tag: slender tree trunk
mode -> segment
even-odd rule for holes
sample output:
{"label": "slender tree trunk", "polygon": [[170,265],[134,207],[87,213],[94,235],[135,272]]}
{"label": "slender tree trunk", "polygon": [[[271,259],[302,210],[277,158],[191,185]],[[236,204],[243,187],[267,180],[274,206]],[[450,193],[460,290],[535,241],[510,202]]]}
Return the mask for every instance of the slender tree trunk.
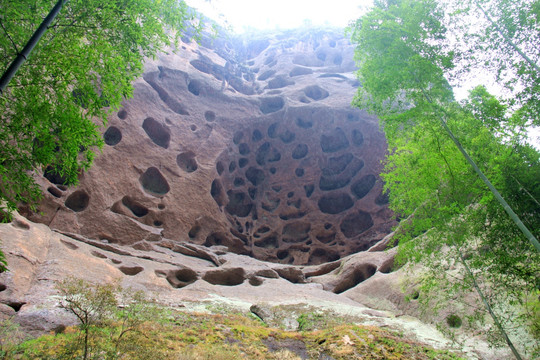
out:
{"label": "slender tree trunk", "polygon": [[475,0],[474,3],[480,10],[484,15],[488,21],[492,24],[500,35],[507,43],[509,45],[526,61],[538,72],[540,72],[540,67],[525,54],[521,50],[502,30],[497,23],[490,16],[477,0]]}
{"label": "slender tree trunk", "polygon": [[34,33],[23,49],[12,62],[0,79],[0,95],[21,66],[27,59],[35,46],[39,41],[44,33],[47,31],[48,27],[56,17],[67,0],[59,0],[43,21],[39,27]]}
{"label": "slender tree trunk", "polygon": [[461,262],[464,266],[467,274],[472,281],[475,289],[489,313],[493,320],[495,324],[504,338],[507,344],[510,348],[516,359],[522,360],[522,358],[510,339],[507,334],[495,313],[493,311],[490,305],[479,286],[474,275],[467,264],[460,250],[458,248],[459,257]]}
{"label": "slender tree trunk", "polygon": [[[474,161],[469,155],[447,125],[443,117],[440,114],[438,117],[441,124],[449,136],[470,165],[489,189],[511,218],[518,227],[530,242],[531,242],[538,252],[540,252],[540,243],[536,238],[523,223],[518,216],[504,199],[498,191],[480,169]],[[424,89],[421,89],[425,98],[430,104],[435,105]],[[441,108],[441,111],[446,114],[445,110]]]}

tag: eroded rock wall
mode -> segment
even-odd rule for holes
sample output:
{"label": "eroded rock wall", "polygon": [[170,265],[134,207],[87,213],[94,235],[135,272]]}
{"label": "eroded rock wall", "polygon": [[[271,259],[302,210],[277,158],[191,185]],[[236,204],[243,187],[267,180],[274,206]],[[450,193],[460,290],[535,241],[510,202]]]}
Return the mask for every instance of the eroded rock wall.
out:
{"label": "eroded rock wall", "polygon": [[349,106],[358,85],[354,75],[353,47],[340,31],[310,29],[232,39],[203,39],[200,45],[186,39],[178,49],[147,63],[143,77],[135,82],[134,98],[126,101],[122,109],[111,117],[104,131],[105,147],[90,170],[81,174],[78,187],[66,188],[57,174],[46,172],[38,180],[47,194],[37,213],[27,213],[29,219],[47,224],[52,228],[107,242],[150,251],[162,238],[208,246],[220,245],[235,253],[249,255],[262,260],[293,264],[317,264],[332,261],[352,253],[365,250],[388,234],[394,222],[379,176],[386,145],[376,118]]}

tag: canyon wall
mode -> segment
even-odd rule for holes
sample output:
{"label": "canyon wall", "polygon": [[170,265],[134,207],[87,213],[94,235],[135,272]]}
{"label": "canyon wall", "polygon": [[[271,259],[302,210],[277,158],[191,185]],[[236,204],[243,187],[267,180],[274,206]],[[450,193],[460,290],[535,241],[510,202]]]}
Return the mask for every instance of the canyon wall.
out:
{"label": "canyon wall", "polygon": [[340,30],[303,29],[278,33],[211,38],[205,36],[198,44],[185,38],[177,49],[147,62],[143,77],[134,83],[134,97],[125,101],[121,110],[111,116],[103,134],[105,145],[91,169],[81,173],[79,186],[67,188],[58,174],[47,170],[38,180],[46,195],[37,212],[24,214],[31,220],[44,223],[55,229],[141,250],[185,242],[208,246],[226,246],[229,251],[267,261],[291,264],[321,264],[367,249],[389,233],[394,222],[378,175],[387,145],[375,118],[349,105],[359,85],[354,74],[353,47]]}

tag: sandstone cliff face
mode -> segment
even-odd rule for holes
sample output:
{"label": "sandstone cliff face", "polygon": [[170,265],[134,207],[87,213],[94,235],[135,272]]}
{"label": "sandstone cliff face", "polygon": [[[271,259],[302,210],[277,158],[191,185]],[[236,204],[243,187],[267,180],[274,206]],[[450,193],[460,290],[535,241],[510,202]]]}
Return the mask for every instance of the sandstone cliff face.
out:
{"label": "sandstone cliff face", "polygon": [[223,245],[231,252],[249,255],[261,260],[291,264],[318,264],[336,260],[346,255],[365,250],[388,234],[394,222],[379,176],[386,145],[376,118],[349,106],[358,84],[354,76],[353,48],[339,31],[316,31],[312,29],[256,38],[203,40],[200,46],[187,40],[174,53],[162,54],[157,60],[148,62],[143,78],[136,81],[134,97],[124,103],[124,107],[110,118],[104,133],[105,146],[92,168],[80,176],[80,184],[75,188],[66,188],[57,174],[46,173],[38,179],[47,194],[37,213],[27,215],[32,220],[44,223],[55,229],[76,233],[105,242],[129,246],[139,250],[150,250],[163,243],[188,242],[204,246]]}

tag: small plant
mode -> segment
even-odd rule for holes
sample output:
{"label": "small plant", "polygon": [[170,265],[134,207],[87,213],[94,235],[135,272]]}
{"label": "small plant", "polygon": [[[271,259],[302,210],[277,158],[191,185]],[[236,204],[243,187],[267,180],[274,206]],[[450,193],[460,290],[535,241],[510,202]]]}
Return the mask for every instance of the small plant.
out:
{"label": "small plant", "polygon": [[460,328],[462,324],[462,320],[459,316],[455,314],[451,314],[446,317],[446,321],[449,327],[454,328]]}
{"label": "small plant", "polygon": [[323,314],[316,312],[309,312],[307,313],[303,313],[297,318],[298,324],[298,330],[303,331],[307,331],[314,330],[321,327],[321,325],[325,325],[326,322],[324,318]]}
{"label": "small plant", "polygon": [[18,324],[11,320],[11,318],[6,318],[8,319],[0,320],[0,359],[10,359],[13,354],[18,343],[23,340],[23,335],[19,328],[19,324]]}

